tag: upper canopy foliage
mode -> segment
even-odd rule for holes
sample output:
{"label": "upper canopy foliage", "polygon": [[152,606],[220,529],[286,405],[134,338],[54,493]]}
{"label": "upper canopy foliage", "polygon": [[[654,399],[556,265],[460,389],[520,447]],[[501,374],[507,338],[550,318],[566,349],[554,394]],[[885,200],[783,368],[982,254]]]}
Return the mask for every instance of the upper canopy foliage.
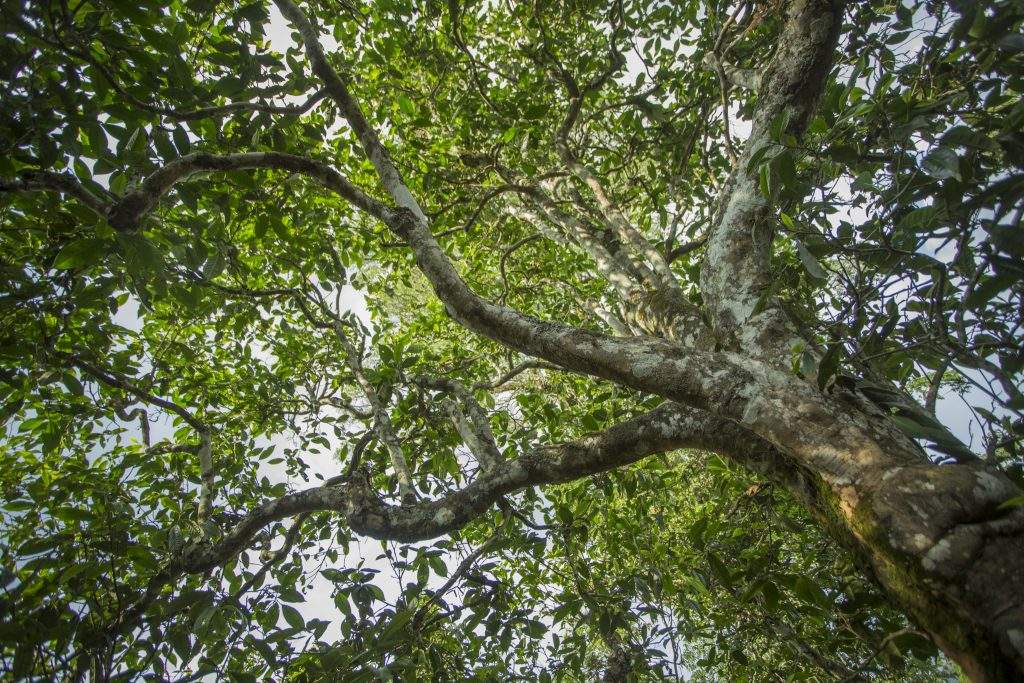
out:
{"label": "upper canopy foliage", "polygon": [[[1,449],[3,583],[0,666],[8,677],[179,677],[215,672],[234,681],[320,676],[583,680],[620,665],[642,679],[693,673],[709,680],[829,680],[860,676],[931,680],[946,664],[784,494],[713,456],[681,452],[543,490],[526,489],[434,544],[365,541],[330,511],[275,519],[218,567],[171,577],[167,566],[191,543],[222,537],[258,506],[319,477],[366,475],[375,494],[396,504],[403,493],[438,499],[479,475],[469,434],[482,414],[505,461],[596,432],[658,406],[662,398],[546,367],[468,331],[448,316],[403,243],[322,169],[333,169],[371,198],[387,196],[362,146],[312,67],[307,47],[272,2],[4,1],[0,61],[0,398],[8,432]],[[539,318],[617,334],[665,334],[622,309],[641,301],[658,312],[657,292],[624,290],[608,272],[638,270],[585,171],[676,278],[687,301],[700,309],[703,248],[719,194],[759,105],[755,79],[776,51],[784,2],[477,2],[324,0],[301,5],[328,55],[426,214],[443,249],[477,294]],[[1021,476],[1024,160],[1023,11],[1017,2],[851,2],[821,103],[799,140],[777,119],[771,149],[749,160],[779,215],[769,292],[800,325],[807,343],[792,348],[792,372],[834,383],[893,388],[864,391],[940,457],[981,457]],[[972,434],[953,434],[933,414],[942,397],[969,395]],[[195,167],[154,195],[154,182],[183,158]],[[278,157],[226,163],[223,154],[278,152]],[[126,196],[159,200],[133,214]],[[298,611],[313,584],[320,601]],[[486,547],[460,566],[466,548]],[[619,259],[609,271],[594,254]],[[449,575],[459,580],[430,600]]]}

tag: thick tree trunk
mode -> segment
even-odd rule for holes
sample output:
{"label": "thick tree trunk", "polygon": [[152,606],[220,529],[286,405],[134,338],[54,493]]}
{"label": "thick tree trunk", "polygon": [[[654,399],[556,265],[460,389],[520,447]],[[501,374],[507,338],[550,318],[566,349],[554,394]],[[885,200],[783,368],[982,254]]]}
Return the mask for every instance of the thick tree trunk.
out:
{"label": "thick tree trunk", "polygon": [[[850,549],[888,595],[975,681],[1024,681],[1024,507],[1000,507],[1022,491],[1003,474],[979,463],[937,466],[920,457],[906,438],[895,432],[883,416],[869,416],[860,410],[853,395],[824,397],[813,403],[810,392],[793,392],[804,397],[781,407],[772,441],[792,454],[792,461],[776,473],[779,480],[802,501],[835,539]],[[779,470],[779,461],[752,463],[760,472]],[[759,418],[763,428],[769,418]],[[783,448],[787,440],[794,448]]]}
{"label": "thick tree trunk", "polygon": [[[782,477],[837,539],[853,549],[893,600],[904,608],[975,681],[1024,680],[1024,508],[1002,509],[1000,505],[1021,492],[1005,475],[979,465],[936,466],[878,410],[849,392],[821,393],[815,383],[794,377],[785,365],[801,334],[774,300],[762,301],[772,273],[771,250],[777,217],[769,199],[761,194],[751,158],[765,151],[772,154],[776,144],[770,131],[775,120],[785,121],[785,131],[799,138],[814,111],[834,58],[845,3],[841,0],[794,0],[787,5],[786,21],[775,56],[763,75],[751,135],[723,193],[701,271],[701,293],[717,339],[734,371],[709,371],[710,381],[701,386],[706,409],[731,419],[774,445],[784,458],[793,460]],[[666,386],[663,395],[673,396],[673,387]],[[807,475],[794,477],[794,469]]]}
{"label": "thick tree trunk", "polygon": [[1024,508],[999,509],[1001,503],[1021,492],[1006,476],[980,465],[921,465],[897,465],[866,472],[848,484],[830,487],[832,510],[872,568],[879,583],[974,681],[1024,680]]}

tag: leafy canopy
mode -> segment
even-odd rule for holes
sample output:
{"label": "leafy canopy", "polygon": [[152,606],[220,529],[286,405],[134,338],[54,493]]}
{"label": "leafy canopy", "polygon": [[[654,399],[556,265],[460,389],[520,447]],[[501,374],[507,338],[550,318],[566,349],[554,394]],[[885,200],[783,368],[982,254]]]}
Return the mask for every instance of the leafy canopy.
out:
{"label": "leafy canopy", "polygon": [[[423,496],[439,496],[463,486],[477,468],[448,412],[452,397],[421,378],[448,378],[471,388],[505,459],[609,427],[662,401],[606,382],[533,367],[495,388],[487,386],[526,359],[470,333],[448,317],[404,247],[384,226],[303,173],[268,169],[209,170],[177,181],[132,231],[112,226],[103,210],[183,155],[275,151],[331,166],[370,195],[382,196],[374,169],[312,68],[299,38],[271,3],[85,1],[4,3],[0,177],[0,397],[8,431],[1,447],[3,581],[0,668],[15,679],[90,672],[98,679],[216,673],[234,680],[350,678],[588,680],[623,658],[640,679],[691,673],[707,680],[818,679],[854,674],[931,681],[946,664],[784,494],[710,455],[682,452],[559,486],[518,493],[452,536],[417,544],[361,539],[333,513],[314,513],[275,522],[223,565],[162,583],[161,571],[189,542],[219,537],[254,507],[314,480],[364,469],[378,495],[397,499],[400,484],[372,392]],[[730,85],[713,60],[755,72],[770,60],[780,26],[778,2],[483,2],[309,2],[302,7],[405,178],[446,252],[477,293],[543,319],[606,330],[620,300],[586,250],[533,213],[528,188],[541,188],[567,216],[599,225],[597,201],[568,171],[555,145],[572,98],[566,83],[589,84],[570,138],[573,149],[653,247],[667,256],[693,304],[701,304],[698,273],[715,199],[758,102],[754,91]],[[1014,472],[1020,468],[1024,161],[1021,10],[1016,2],[852,2],[821,106],[800,141],[777,131],[776,154],[752,160],[780,218],[771,289],[825,354],[793,348],[793,369],[826,383],[868,378],[895,382],[928,404],[967,392],[973,406],[974,448]],[[901,426],[942,455],[961,456],[965,445],[934,419],[892,405]]]}

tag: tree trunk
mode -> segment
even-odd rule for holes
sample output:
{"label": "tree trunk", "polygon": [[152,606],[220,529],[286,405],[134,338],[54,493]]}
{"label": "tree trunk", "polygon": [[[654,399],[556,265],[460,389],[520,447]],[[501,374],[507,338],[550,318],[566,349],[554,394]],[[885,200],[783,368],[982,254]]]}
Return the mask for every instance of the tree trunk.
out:
{"label": "tree trunk", "polygon": [[1021,680],[1024,675],[1024,508],[999,509],[1002,502],[1020,493],[1016,486],[1002,474],[976,464],[941,466],[922,464],[909,466],[899,465],[867,472],[848,484],[830,487],[833,511],[845,524],[845,530],[868,561],[879,583],[974,681]]}
{"label": "tree trunk", "polygon": [[[767,470],[799,499],[835,539],[850,549],[891,599],[905,610],[951,659],[957,662],[972,681],[989,682],[1024,680],[1024,506],[1000,507],[1022,491],[1002,473],[977,463],[937,466],[927,461],[907,438],[894,431],[884,416],[865,415],[853,394],[840,391],[815,401],[810,390],[772,416],[776,423],[770,439],[793,458],[779,473],[778,463],[753,467],[763,473]],[[762,430],[769,418],[758,417]]]}

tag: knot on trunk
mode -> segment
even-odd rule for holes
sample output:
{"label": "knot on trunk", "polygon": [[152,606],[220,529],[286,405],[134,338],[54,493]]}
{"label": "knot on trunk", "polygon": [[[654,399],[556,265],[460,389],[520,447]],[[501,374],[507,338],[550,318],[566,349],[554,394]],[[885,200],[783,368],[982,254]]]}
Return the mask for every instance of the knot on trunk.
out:
{"label": "knot on trunk", "polygon": [[1024,532],[1024,508],[1002,508],[1003,503],[1020,494],[1020,489],[1002,473],[978,464],[964,464],[940,467],[924,465],[894,468],[881,475],[878,487],[871,500],[875,517],[891,520],[888,541],[894,550],[918,558],[926,571],[946,575],[963,570],[986,536],[1000,533],[1009,526]]}
{"label": "knot on trunk", "polygon": [[414,230],[420,226],[420,222],[415,212],[409,208],[400,206],[391,209],[391,216],[388,224],[397,235],[403,239],[407,240]]}
{"label": "knot on trunk", "polygon": [[108,224],[116,230],[123,233],[129,233],[137,231],[141,216],[152,207],[151,199],[146,193],[137,190],[126,195],[116,204],[111,207],[107,217]]}

